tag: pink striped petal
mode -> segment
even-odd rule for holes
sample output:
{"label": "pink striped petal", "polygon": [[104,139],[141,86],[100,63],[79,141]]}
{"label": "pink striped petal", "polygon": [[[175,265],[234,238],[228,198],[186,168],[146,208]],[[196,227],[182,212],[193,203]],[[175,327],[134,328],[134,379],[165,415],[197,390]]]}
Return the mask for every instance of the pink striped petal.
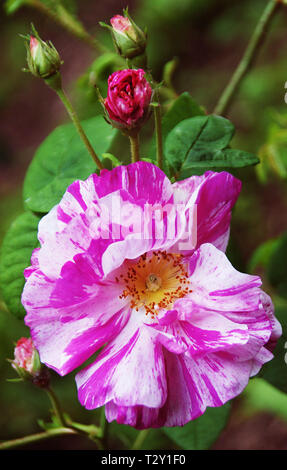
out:
{"label": "pink striped petal", "polygon": [[77,374],[76,379],[80,402],[89,410],[103,405],[112,400],[119,406],[127,406],[142,405],[154,408],[162,406],[166,399],[166,390],[165,367],[161,346],[154,341],[148,328],[142,326],[137,314],[133,311],[130,321],[118,336],[101,353],[95,362]]}

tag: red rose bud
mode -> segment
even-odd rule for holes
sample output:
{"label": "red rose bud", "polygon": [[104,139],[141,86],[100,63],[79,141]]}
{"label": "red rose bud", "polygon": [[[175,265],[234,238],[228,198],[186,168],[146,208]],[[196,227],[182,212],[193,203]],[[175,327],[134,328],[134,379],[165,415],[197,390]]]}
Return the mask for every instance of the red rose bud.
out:
{"label": "red rose bud", "polygon": [[33,75],[44,79],[48,79],[58,73],[62,62],[59,55],[57,51],[51,42],[46,42],[42,41],[34,27],[33,28],[33,35],[27,36],[22,36],[26,39],[27,59],[28,69]]}
{"label": "red rose bud", "polygon": [[38,376],[42,368],[37,350],[35,348],[31,338],[25,338],[23,337],[18,340],[14,352],[14,359],[11,363],[13,368],[17,371],[18,375],[23,379],[33,379]]}
{"label": "red rose bud", "polygon": [[149,107],[152,95],[152,89],[145,77],[145,71],[141,69],[125,69],[113,73],[108,79],[108,90],[107,97],[104,101],[104,106],[112,125],[129,133],[132,131],[138,132],[141,127],[149,116]]}
{"label": "red rose bud", "polygon": [[101,25],[110,29],[115,44],[120,55],[128,59],[132,59],[145,53],[146,45],[147,38],[145,33],[137,26],[128,14],[127,10],[124,10],[124,16],[120,15],[113,16],[110,20],[111,26],[107,25],[104,23],[100,23]]}

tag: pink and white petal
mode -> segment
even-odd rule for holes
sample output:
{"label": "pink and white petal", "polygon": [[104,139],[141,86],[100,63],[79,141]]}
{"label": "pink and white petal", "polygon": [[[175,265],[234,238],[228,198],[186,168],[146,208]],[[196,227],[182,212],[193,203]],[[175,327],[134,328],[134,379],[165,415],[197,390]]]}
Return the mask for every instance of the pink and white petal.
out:
{"label": "pink and white petal", "polygon": [[[233,267],[223,252],[219,250],[210,244],[204,244],[193,254],[189,261],[189,265],[190,287],[192,291],[187,297],[187,302],[192,301],[194,305],[213,311],[226,312],[246,312],[255,311],[259,308],[260,300],[260,293],[261,279],[257,276],[253,276],[239,272]],[[186,315],[188,315],[188,305],[187,303]]]}
{"label": "pink and white petal", "polygon": [[[224,317],[239,325],[244,325],[248,328],[248,332],[250,337],[248,343],[248,347],[244,348],[245,354],[242,353],[244,357],[247,352],[249,356],[255,355],[258,350],[259,346],[265,344],[269,342],[272,331],[273,326],[269,316],[265,310],[262,305],[261,298],[264,293],[259,289],[259,302],[254,311],[250,310],[240,311],[242,310],[234,311],[224,311],[219,313],[224,316]],[[188,300],[185,306],[185,316],[188,317]],[[184,299],[182,304],[185,304]],[[191,305],[190,309],[193,307]]]}
{"label": "pink and white petal", "polygon": [[[39,262],[40,268],[47,276],[56,278],[59,274],[64,263],[72,259],[75,255],[87,251],[92,244],[97,257],[97,264],[99,272],[103,267],[105,276],[113,269],[117,268],[126,258],[133,259],[150,250],[163,248],[167,248],[173,244],[175,239],[180,238],[185,225],[184,211],[178,215],[173,204],[173,194],[171,184],[163,172],[154,165],[142,161],[131,165],[118,167],[110,172],[103,172],[100,176],[92,175],[85,181],[77,181],[68,188],[59,205],[52,209],[49,214],[42,219],[39,225],[39,239],[42,245],[39,254]],[[161,220],[154,223],[155,216],[160,216]]]}
{"label": "pink and white petal", "polygon": [[77,374],[76,381],[78,388],[79,402],[88,409],[92,409],[102,406],[111,401],[120,406],[131,406],[142,405],[154,408],[162,406],[166,399],[166,389],[165,366],[161,346],[155,342],[149,329],[142,326],[137,312],[132,312],[131,318],[126,326],[118,336],[104,348],[94,363]]}
{"label": "pink and white petal", "polygon": [[175,203],[180,204],[185,203],[187,212],[187,225],[188,223],[188,214],[189,210],[196,206],[197,214],[197,247],[204,243],[211,243],[219,249],[225,252],[229,237],[229,231],[231,216],[231,211],[238,198],[241,188],[241,182],[230,174],[226,172],[217,173],[208,171],[202,176],[188,178],[182,182],[178,182],[173,184]]}
{"label": "pink and white petal", "polygon": [[[121,291],[118,285],[85,285],[74,291],[75,284],[70,285],[66,282],[64,291],[57,288],[54,281],[46,277],[42,272],[38,270],[31,274],[26,282],[22,296],[22,302],[26,310],[25,323],[30,327],[31,335],[40,355],[41,361],[58,372],[59,374],[64,375],[80,365],[104,344],[118,334],[127,321],[129,314],[125,301],[119,298]],[[84,288],[93,290],[93,295],[88,295]],[[73,301],[69,300],[69,291]],[[65,281],[59,280],[60,284]]]}
{"label": "pink and white petal", "polygon": [[[216,407],[222,405],[241,393],[248,383],[249,378],[252,365],[251,361],[238,363],[230,354],[218,352],[214,354],[209,354],[203,357],[189,358],[185,355],[180,355],[173,358],[174,363],[168,374],[168,398],[164,407],[165,421],[164,425],[168,426],[183,425],[187,422],[203,414],[207,406]],[[174,387],[174,378],[177,373],[177,377],[178,389],[176,394]],[[179,383],[181,383],[181,387],[179,389]]]}
{"label": "pink and white petal", "polygon": [[99,306],[96,310],[96,314],[100,314],[101,319],[109,319],[111,311],[118,311],[129,305],[128,300],[120,297],[126,284],[118,281],[117,276],[121,271],[117,270],[103,280],[99,280],[92,257],[88,254],[79,254],[74,257],[73,262],[68,262],[63,266],[60,277],[54,283],[52,292],[48,300],[50,308],[59,309],[72,307],[75,311],[73,318],[81,317],[81,306],[78,310],[78,314],[76,314],[76,307],[95,301]]}
{"label": "pink and white petal", "polygon": [[40,248],[37,248],[33,250],[31,257],[31,266],[30,266],[26,268],[25,269],[23,273],[26,280],[29,276],[36,271],[39,267],[38,255]]}
{"label": "pink and white petal", "polygon": [[[157,339],[168,351],[178,354],[185,352],[192,357],[213,352],[232,349],[236,346],[245,346],[249,340],[249,331],[246,325],[234,323],[218,313],[205,310],[195,309],[191,315],[192,321],[176,320],[165,326],[159,325],[149,325],[157,331]],[[178,301],[175,306],[180,309],[180,301]]]}
{"label": "pink and white petal", "polygon": [[182,426],[203,414],[208,406],[213,407],[221,406],[241,393],[247,385],[252,367],[252,361],[238,363],[231,355],[218,353],[190,359],[184,354],[176,355],[164,350],[168,392],[165,404],[160,408],[152,410],[143,406],[125,407],[118,406],[113,402],[106,405],[106,414],[108,421],[116,420],[122,424],[128,424],[140,429],[151,427],[174,426]]}
{"label": "pink and white petal", "polygon": [[[225,349],[231,351],[241,357],[241,360],[252,359],[257,353],[263,345],[269,341],[272,325],[260,302],[256,311],[249,311],[219,312],[206,309],[194,304],[188,299],[181,299],[175,302],[174,307],[178,309],[178,315],[181,323],[191,325],[191,331],[195,326],[202,334],[198,338],[208,338],[208,333],[210,329],[212,334],[220,332],[219,339],[219,349]],[[228,339],[229,332],[228,328],[230,328],[230,342],[226,341],[226,334]],[[233,335],[238,339],[232,342]],[[222,344],[220,336],[222,334]],[[246,341],[243,340],[245,334]],[[216,349],[216,342],[214,346]]]}
{"label": "pink and white petal", "polygon": [[121,190],[126,190],[139,205],[152,204],[165,204],[173,202],[173,192],[171,183],[163,171],[156,166],[150,163],[141,161],[126,166],[122,165],[115,168],[111,171],[102,173],[98,176],[93,174],[95,189],[99,198],[101,198],[115,191]]}
{"label": "pink and white petal", "polygon": [[282,333],[282,327],[280,323],[277,319],[274,314],[274,306],[272,301],[270,297],[266,293],[262,291],[261,298],[262,306],[270,321],[272,330],[271,333],[268,344],[266,347],[272,352],[276,346],[278,339],[281,337]]}
{"label": "pink and white petal", "polygon": [[250,377],[252,377],[258,374],[258,373],[261,369],[263,365],[273,359],[274,355],[265,347],[262,347],[255,357],[254,356],[252,371],[251,369]]}
{"label": "pink and white petal", "polygon": [[[106,229],[105,240],[94,241],[95,253],[100,253],[102,269],[105,276],[117,268],[127,259],[135,259],[147,252],[160,249],[168,250],[174,243],[174,240],[180,239],[185,227],[185,220],[184,211],[177,211],[173,205],[146,207],[142,208],[138,203],[130,199],[129,193],[122,190],[106,196],[101,199],[100,204],[105,204],[105,212],[113,215],[112,219],[112,223],[107,225]],[[102,243],[103,248],[98,249],[98,243]]]}
{"label": "pink and white petal", "polygon": [[120,424],[126,424],[131,426],[139,430],[148,428],[153,427],[159,427],[162,425],[158,424],[160,408],[151,408],[143,406],[120,406],[116,405],[113,401],[111,401],[105,405],[105,412],[106,418],[108,422],[116,421]]}
{"label": "pink and white petal", "polygon": [[194,198],[193,200],[195,203],[196,191],[201,184],[208,178],[207,173],[199,176],[195,175],[180,181],[178,181],[172,184],[173,191],[174,195],[174,200],[175,204],[183,204],[185,207],[189,203],[192,197]]}
{"label": "pink and white petal", "polygon": [[[135,259],[147,252],[163,248],[167,249],[174,243],[174,239],[181,237],[181,232],[184,228],[185,223],[184,212],[180,213],[173,210],[173,206],[167,208],[167,210],[160,213],[160,220],[156,225],[152,212],[148,212],[135,202],[125,190],[120,190],[106,196],[99,200],[98,206],[99,214],[98,218],[94,216],[89,221],[85,215],[86,226],[89,226],[89,234],[93,238],[90,245],[86,250],[94,258],[94,263],[103,276],[106,276],[121,265],[127,259]],[[171,229],[175,226],[175,230]]]}
{"label": "pink and white petal", "polygon": [[90,175],[85,181],[77,180],[68,187],[61,200],[57,207],[57,216],[58,220],[64,224],[68,224],[72,218],[76,217],[79,215],[83,214],[97,202],[98,197],[95,189],[94,180],[94,175]]}
{"label": "pink and white petal", "polygon": [[[64,224],[55,217],[55,207],[51,212],[42,218],[39,224],[39,228],[38,237],[41,243],[41,247],[38,253],[38,260],[41,271],[51,278],[57,279],[59,276],[62,268],[65,263],[72,260],[75,255],[85,252],[89,247],[92,239],[89,228],[85,223],[81,215],[73,218],[68,225],[63,225],[60,230],[55,226]],[[52,222],[50,215],[52,211],[54,214]],[[45,231],[44,239],[42,238],[44,229]],[[48,232],[49,229],[51,233]]]}

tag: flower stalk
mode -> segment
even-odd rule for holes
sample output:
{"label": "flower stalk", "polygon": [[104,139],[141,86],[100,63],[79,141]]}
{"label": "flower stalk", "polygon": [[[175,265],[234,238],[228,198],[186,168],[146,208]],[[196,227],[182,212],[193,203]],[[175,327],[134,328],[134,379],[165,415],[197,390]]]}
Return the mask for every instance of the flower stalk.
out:
{"label": "flower stalk", "polygon": [[160,169],[163,169],[163,149],[162,132],[161,111],[161,109],[159,99],[159,94],[157,89],[156,93],[157,103],[155,103],[154,108],[155,131],[156,135],[156,146],[157,164]]}
{"label": "flower stalk", "polygon": [[76,112],[71,102],[64,91],[62,87],[58,88],[54,88],[55,91],[65,107],[71,119],[75,126],[77,131],[83,142],[89,152],[95,163],[99,169],[103,169],[103,166],[99,158],[95,152],[83,128]]}
{"label": "flower stalk", "polygon": [[234,95],[243,79],[250,68],[256,57],[263,42],[264,37],[274,15],[278,8],[281,1],[277,0],[269,0],[259,20],[242,58],[239,64],[222,94],[214,110],[214,114],[221,115],[225,114],[230,105]]}
{"label": "flower stalk", "polygon": [[132,163],[136,162],[140,160],[139,145],[139,133],[133,135],[129,135],[130,145],[131,155],[131,159]]}
{"label": "flower stalk", "polygon": [[58,419],[59,422],[63,428],[66,427],[66,424],[64,416],[58,399],[51,387],[49,387],[46,389],[47,395],[48,395],[52,405],[55,415]]}
{"label": "flower stalk", "polygon": [[65,427],[60,427],[58,428],[54,428],[47,431],[30,435],[0,443],[0,450],[10,449],[12,448],[19,447],[24,445],[31,444],[54,437],[65,435],[74,435],[78,433],[73,429]]}
{"label": "flower stalk", "polygon": [[75,126],[78,133],[91,156],[99,169],[102,169],[103,167],[90,142],[83,128],[75,110],[72,104],[62,87],[62,80],[60,70],[60,68],[63,63],[55,47],[50,41],[46,42],[42,40],[32,24],[32,29],[33,35],[23,36],[26,40],[25,44],[27,51],[27,59],[28,69],[23,71],[29,71],[35,76],[44,80],[47,85],[56,92],[66,109],[71,119]]}

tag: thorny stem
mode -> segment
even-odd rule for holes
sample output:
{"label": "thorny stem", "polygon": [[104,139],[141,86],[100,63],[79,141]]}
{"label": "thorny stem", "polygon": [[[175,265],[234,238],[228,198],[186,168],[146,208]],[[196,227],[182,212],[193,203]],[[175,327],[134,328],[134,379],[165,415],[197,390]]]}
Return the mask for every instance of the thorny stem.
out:
{"label": "thorny stem", "polygon": [[82,140],[93,159],[99,169],[103,169],[103,166],[99,159],[86,135],[78,117],[69,99],[65,93],[62,88],[61,89],[55,90],[65,107],[78,132]]}
{"label": "thorny stem", "polygon": [[215,114],[221,115],[225,114],[240,83],[248,71],[256,57],[258,53],[266,32],[276,11],[282,0],[269,0],[259,20],[242,58],[239,64],[222,94],[214,110]]}
{"label": "thorny stem", "polygon": [[139,135],[137,132],[137,134],[130,136],[129,135],[131,154],[131,159],[132,163],[136,162],[140,160],[139,149]]}

